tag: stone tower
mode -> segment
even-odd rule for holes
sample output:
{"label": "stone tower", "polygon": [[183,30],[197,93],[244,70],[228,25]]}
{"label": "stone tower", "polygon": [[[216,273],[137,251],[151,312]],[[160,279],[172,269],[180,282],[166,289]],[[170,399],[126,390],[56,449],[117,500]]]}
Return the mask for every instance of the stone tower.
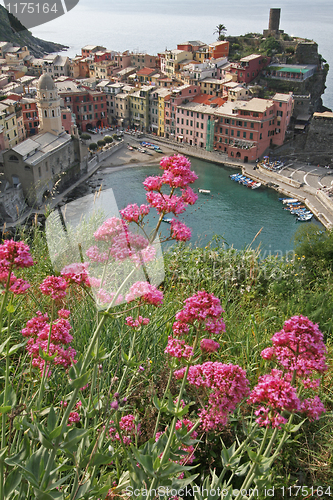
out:
{"label": "stone tower", "polygon": [[277,34],[279,33],[280,16],[281,10],[280,8],[272,8],[270,9],[269,24],[269,31],[274,32]]}
{"label": "stone tower", "polygon": [[58,135],[64,131],[61,120],[60,105],[60,97],[58,96],[58,92],[54,82],[50,75],[45,73],[38,79],[37,92],[37,103],[40,125],[40,133],[49,132]]}

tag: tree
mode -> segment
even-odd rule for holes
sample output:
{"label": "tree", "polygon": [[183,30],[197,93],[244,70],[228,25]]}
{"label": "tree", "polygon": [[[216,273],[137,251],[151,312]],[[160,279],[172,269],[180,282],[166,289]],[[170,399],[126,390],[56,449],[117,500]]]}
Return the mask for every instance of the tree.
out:
{"label": "tree", "polygon": [[224,40],[227,29],[224,24],[218,24],[213,34],[218,34],[218,40]]}
{"label": "tree", "polygon": [[104,137],[104,141],[108,144],[113,142],[113,138],[111,136],[107,135]]}
{"label": "tree", "polygon": [[81,139],[84,141],[91,139],[91,136],[90,135],[86,133],[82,133],[81,135]]}
{"label": "tree", "polygon": [[98,148],[98,145],[95,143],[91,143],[89,146],[89,150],[94,151]]}
{"label": "tree", "polygon": [[101,139],[97,141],[98,146],[102,147],[105,146],[106,143],[104,139]]}

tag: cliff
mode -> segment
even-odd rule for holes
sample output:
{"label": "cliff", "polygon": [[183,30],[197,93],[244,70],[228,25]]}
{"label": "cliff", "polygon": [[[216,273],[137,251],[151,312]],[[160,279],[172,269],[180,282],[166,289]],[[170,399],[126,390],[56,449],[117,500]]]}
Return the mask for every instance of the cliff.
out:
{"label": "cliff", "polygon": [[42,40],[33,36],[21,23],[18,19],[7,11],[4,7],[0,5],[0,41],[7,41],[19,46],[27,46],[31,53],[36,57],[43,57],[45,54],[62,51],[69,47],[56,43]]}

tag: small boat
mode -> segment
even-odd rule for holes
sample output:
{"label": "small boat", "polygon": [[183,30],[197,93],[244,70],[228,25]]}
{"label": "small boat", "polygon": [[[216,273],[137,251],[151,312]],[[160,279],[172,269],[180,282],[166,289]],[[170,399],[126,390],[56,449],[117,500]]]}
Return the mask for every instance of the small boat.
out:
{"label": "small boat", "polygon": [[287,199],[283,199],[282,202],[284,204],[288,204],[300,202],[299,201],[298,199],[286,198]]}
{"label": "small boat", "polygon": [[163,217],[162,220],[164,222],[171,224],[172,220],[172,218]]}
{"label": "small boat", "polygon": [[261,186],[261,182],[255,182],[253,186],[252,185],[252,189],[256,189],[260,187]]}
{"label": "small boat", "polygon": [[210,194],[211,192],[210,190],[200,189],[198,189],[198,192],[201,193],[206,194]]}
{"label": "small boat", "polygon": [[134,150],[132,146],[127,146],[127,148],[131,151],[133,151]]}
{"label": "small boat", "polygon": [[307,215],[302,216],[304,215],[297,217],[297,219],[296,220],[301,222],[306,221],[308,221],[312,219],[313,215],[312,213]]}
{"label": "small boat", "polygon": [[162,153],[163,155],[163,151],[158,147],[155,147],[155,151],[158,153]]}
{"label": "small boat", "polygon": [[139,147],[138,150],[138,151],[142,153],[146,153],[145,149]]}

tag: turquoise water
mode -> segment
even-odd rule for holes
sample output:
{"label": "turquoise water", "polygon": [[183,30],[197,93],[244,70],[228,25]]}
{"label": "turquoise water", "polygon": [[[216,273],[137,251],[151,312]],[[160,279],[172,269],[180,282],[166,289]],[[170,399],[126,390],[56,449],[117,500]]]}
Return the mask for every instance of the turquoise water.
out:
{"label": "turquoise water", "polygon": [[[297,222],[295,217],[283,209],[283,205],[278,199],[281,195],[272,189],[264,188],[252,190],[231,180],[229,175],[240,170],[219,166],[215,164],[192,158],[192,168],[198,176],[198,180],[191,186],[196,190],[200,188],[212,191],[210,195],[200,194],[196,204],[187,208],[178,218],[192,228],[192,245],[204,247],[216,233],[223,237],[228,245],[240,250],[251,244],[257,233],[261,230],[251,247],[256,248],[260,243],[263,255],[276,254],[282,255],[293,249],[293,237],[300,224],[307,224]],[[113,188],[114,193],[119,209],[124,208],[128,203],[146,203],[145,192],[142,183],[148,175],[159,175],[162,171],[156,166],[145,167],[131,168],[114,172],[110,169],[106,169],[103,174],[103,188]],[[157,221],[157,214],[153,213],[150,217],[150,223]],[[163,234],[167,234],[168,224],[162,223]],[[96,176],[101,178],[101,171]]]}

